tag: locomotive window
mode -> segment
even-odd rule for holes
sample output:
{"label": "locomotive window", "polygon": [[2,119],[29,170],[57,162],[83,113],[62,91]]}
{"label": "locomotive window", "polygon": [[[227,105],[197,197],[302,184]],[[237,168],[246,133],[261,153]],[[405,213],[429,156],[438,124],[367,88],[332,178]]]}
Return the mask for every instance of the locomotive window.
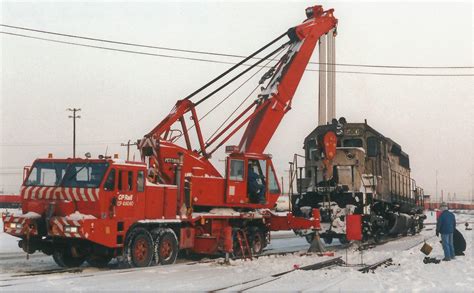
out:
{"label": "locomotive window", "polygon": [[244,161],[242,160],[230,160],[230,180],[243,181],[244,165]]}
{"label": "locomotive window", "polygon": [[306,157],[310,159],[311,160],[317,160],[317,146],[316,141],[315,139],[311,139],[310,141],[309,139],[307,146],[307,150]]}
{"label": "locomotive window", "polygon": [[115,169],[112,169],[109,174],[107,178],[105,183],[104,184],[104,190],[108,190],[109,191],[114,190],[115,186]]}
{"label": "locomotive window", "polygon": [[139,192],[143,192],[144,190],[144,171],[138,171],[137,176],[137,191]]}
{"label": "locomotive window", "polygon": [[379,153],[379,143],[377,138],[375,137],[369,137],[367,140],[367,153],[368,157],[376,157]]}
{"label": "locomotive window", "polygon": [[345,139],[343,142],[343,146],[346,147],[363,147],[363,144],[361,139],[357,138],[352,138],[354,139]]}

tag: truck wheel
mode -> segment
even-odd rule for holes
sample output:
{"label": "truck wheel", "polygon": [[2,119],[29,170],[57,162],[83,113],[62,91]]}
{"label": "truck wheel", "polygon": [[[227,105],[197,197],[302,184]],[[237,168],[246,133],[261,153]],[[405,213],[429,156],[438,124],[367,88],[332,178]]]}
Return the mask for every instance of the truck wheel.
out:
{"label": "truck wheel", "polygon": [[254,255],[257,255],[262,253],[264,248],[266,247],[266,243],[264,233],[260,230],[256,229],[258,230],[253,231],[250,236],[251,246],[252,251]]}
{"label": "truck wheel", "polygon": [[124,250],[124,254],[123,261],[126,266],[133,267],[146,267],[150,265],[153,259],[154,253],[154,245],[152,237],[150,233],[144,228],[139,227],[133,229],[127,237],[126,245]]}
{"label": "truck wheel", "polygon": [[58,266],[63,267],[71,268],[74,267],[78,267],[82,265],[85,260],[85,257],[74,257],[69,250],[65,249],[67,250],[60,250],[54,251],[53,255],[52,253],[53,259]]}
{"label": "truck wheel", "polygon": [[89,265],[93,267],[99,268],[103,268],[107,267],[108,263],[111,261],[112,257],[108,256],[101,256],[93,255],[86,259],[86,260]]}
{"label": "truck wheel", "polygon": [[157,256],[158,262],[162,265],[166,265],[175,263],[179,250],[178,243],[176,235],[173,230],[169,229],[163,229],[160,233],[156,243],[157,249]]}

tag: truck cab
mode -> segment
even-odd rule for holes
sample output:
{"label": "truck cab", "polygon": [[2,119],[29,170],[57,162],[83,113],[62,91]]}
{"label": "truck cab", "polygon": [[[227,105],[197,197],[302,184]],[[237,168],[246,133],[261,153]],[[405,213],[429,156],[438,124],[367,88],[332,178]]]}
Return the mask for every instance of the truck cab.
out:
{"label": "truck cab", "polygon": [[[60,253],[66,244],[76,248],[77,255],[105,255],[106,259],[117,255],[124,246],[127,232],[135,223],[149,219],[176,220],[177,208],[177,189],[175,185],[158,185],[148,182],[146,164],[139,162],[132,162],[114,159],[48,159],[37,159],[26,174],[21,189],[21,198],[22,214],[3,214],[5,232],[22,239],[18,245],[29,253],[39,250],[47,254]],[[60,263],[68,256],[63,254],[54,258],[61,258]]]}

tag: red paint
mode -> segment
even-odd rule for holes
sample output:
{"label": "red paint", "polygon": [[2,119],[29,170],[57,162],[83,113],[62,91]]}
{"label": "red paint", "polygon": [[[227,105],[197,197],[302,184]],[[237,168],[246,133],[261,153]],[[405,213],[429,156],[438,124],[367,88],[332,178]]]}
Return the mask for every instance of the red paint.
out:
{"label": "red paint", "polygon": [[[312,217],[308,219],[289,214],[281,216],[268,212],[259,213],[255,210],[273,208],[281,192],[271,155],[263,153],[284,116],[290,110],[293,97],[319,38],[335,27],[337,23],[332,10],[324,11],[321,6],[313,6],[313,16],[292,29],[293,50],[287,54],[293,54],[276,68],[277,80],[273,85],[271,94],[254,102],[232,120],[213,138],[204,138],[200,128],[196,105],[190,100],[179,100],[172,111],[139,142],[143,162],[155,167],[156,176],[145,183],[143,190],[137,189],[138,173],[148,174],[147,164],[139,162],[126,162],[109,159],[40,159],[36,161],[69,163],[104,162],[110,164],[98,188],[37,187],[27,186],[26,178],[21,191],[23,213],[34,211],[43,216],[38,221],[44,221],[47,213],[50,217],[49,224],[50,229],[40,236],[67,238],[78,238],[115,249],[113,253],[120,254],[130,228],[140,225],[149,229],[160,227],[171,227],[178,234],[180,247],[196,253],[213,254],[233,251],[233,229],[247,229],[247,224],[267,235],[269,230],[320,229],[319,209],[314,209]],[[261,175],[266,188],[265,203],[251,202],[247,191],[248,165],[251,160],[260,160]],[[219,148],[243,128],[245,128],[238,148],[233,148],[226,160],[226,173],[223,177],[210,161],[210,155]],[[241,175],[229,178],[231,160],[242,160],[244,167]],[[213,214],[208,211],[215,207],[239,210],[236,214]],[[115,185],[113,189],[106,190],[105,183],[110,174],[114,174]],[[86,214],[84,219],[72,220],[69,215]],[[66,226],[77,227],[77,232],[66,232]],[[183,136],[183,147],[177,144],[179,135]],[[28,222],[35,228],[37,220],[32,219]],[[11,216],[8,221],[17,221],[21,218]],[[176,127],[182,127],[180,134],[175,131]],[[21,237],[26,235],[22,232],[13,235]],[[335,144],[331,137],[328,143]],[[189,117],[194,125],[192,130]],[[195,136],[196,142],[191,141]]]}
{"label": "red paint", "polygon": [[346,234],[347,240],[362,240],[362,220],[361,215],[357,214],[359,215],[347,215],[346,218]]}
{"label": "red paint", "polygon": [[0,203],[20,203],[21,200],[20,195],[0,195]]}

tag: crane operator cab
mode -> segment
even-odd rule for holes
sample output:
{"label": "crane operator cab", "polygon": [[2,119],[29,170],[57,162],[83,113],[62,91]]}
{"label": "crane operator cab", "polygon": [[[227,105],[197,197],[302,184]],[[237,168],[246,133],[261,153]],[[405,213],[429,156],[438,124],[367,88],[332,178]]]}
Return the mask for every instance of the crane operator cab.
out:
{"label": "crane operator cab", "polygon": [[280,187],[269,155],[254,155],[250,156],[245,154],[238,153],[234,153],[228,156],[227,167],[227,180],[226,203],[236,203],[256,205],[264,207],[276,201],[280,194]]}
{"label": "crane operator cab", "polygon": [[[247,192],[249,197],[249,201],[253,203],[257,203],[264,204],[266,203],[265,194],[266,190],[265,177],[262,171],[262,167],[259,160],[250,160],[249,158],[248,162],[247,185]],[[264,160],[261,160],[262,163],[266,165]]]}

